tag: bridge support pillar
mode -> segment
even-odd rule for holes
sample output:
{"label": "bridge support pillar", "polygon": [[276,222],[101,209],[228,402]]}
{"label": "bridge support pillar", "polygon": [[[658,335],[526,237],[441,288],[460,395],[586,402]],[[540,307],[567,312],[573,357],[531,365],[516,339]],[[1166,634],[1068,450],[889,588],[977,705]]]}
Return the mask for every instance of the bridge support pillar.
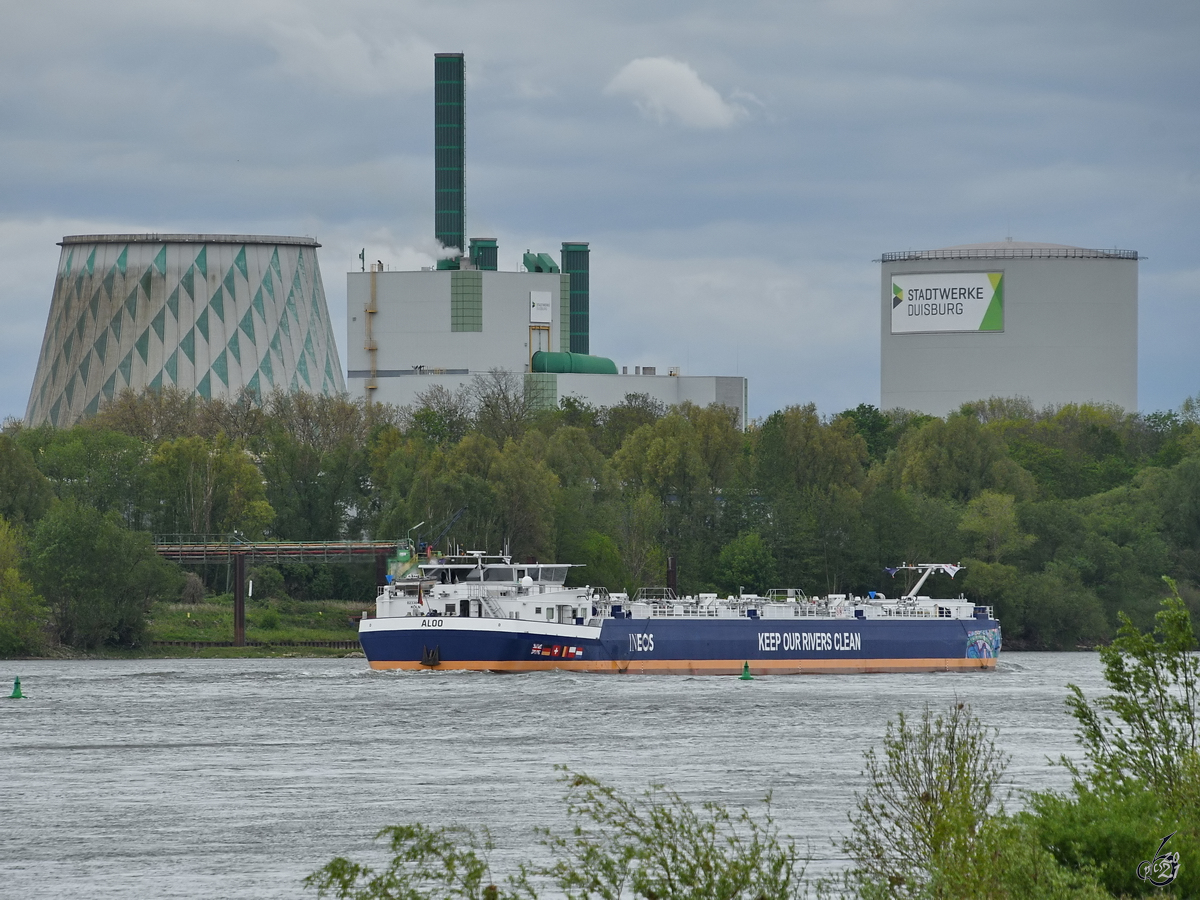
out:
{"label": "bridge support pillar", "polygon": [[245,553],[235,553],[234,561],[234,645],[238,647],[245,647],[245,600],[246,584]]}

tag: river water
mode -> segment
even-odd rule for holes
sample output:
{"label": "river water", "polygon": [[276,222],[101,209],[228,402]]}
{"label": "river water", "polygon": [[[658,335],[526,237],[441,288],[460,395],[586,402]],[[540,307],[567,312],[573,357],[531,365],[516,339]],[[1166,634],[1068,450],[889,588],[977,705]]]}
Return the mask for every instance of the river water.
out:
{"label": "river water", "polygon": [[509,675],[371,672],[363,659],[64,661],[0,661],[0,687],[20,675],[28,701],[0,703],[0,896],[6,898],[313,898],[299,880],[336,855],[377,862],[384,857],[371,838],[381,826],[406,822],[487,825],[497,839],[496,868],[539,857],[533,826],[563,823],[562,790],[554,766],[561,763],[633,792],[660,781],[692,801],[711,799],[736,807],[755,804],[770,789],[778,824],[815,858],[809,871],[826,872],[842,864],[833,840],[843,832],[861,777],[863,750],[878,744],[890,717],[965,700],[1000,732],[998,742],[1012,757],[1008,775],[1014,789],[1065,789],[1067,774],[1046,759],[1078,754],[1064,700],[1068,681],[1095,697],[1104,689],[1098,657],[1089,653],[1006,653],[995,673],[780,677],[755,679],[580,675],[560,673]]}

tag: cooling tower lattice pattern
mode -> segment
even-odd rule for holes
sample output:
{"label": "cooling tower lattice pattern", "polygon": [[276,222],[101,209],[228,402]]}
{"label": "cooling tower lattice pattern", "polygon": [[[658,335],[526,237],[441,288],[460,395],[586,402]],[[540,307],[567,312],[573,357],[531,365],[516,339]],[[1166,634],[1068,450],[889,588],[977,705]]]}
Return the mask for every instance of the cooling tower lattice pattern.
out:
{"label": "cooling tower lattice pattern", "polygon": [[316,258],[317,242],[308,238],[224,235],[84,235],[64,238],[49,318],[25,419],[28,425],[52,424],[64,428],[91,414],[126,387],[139,391],[174,386],[206,398],[235,395],[244,387],[261,393],[276,389],[331,394],[346,390]]}

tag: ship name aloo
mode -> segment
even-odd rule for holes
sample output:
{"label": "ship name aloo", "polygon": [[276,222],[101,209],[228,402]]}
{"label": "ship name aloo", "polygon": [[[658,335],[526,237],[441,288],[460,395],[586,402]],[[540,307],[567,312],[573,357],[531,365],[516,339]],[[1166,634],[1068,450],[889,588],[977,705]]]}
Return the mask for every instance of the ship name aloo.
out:
{"label": "ship name aloo", "polygon": [[853,632],[760,632],[758,636],[758,648],[761,652],[792,651],[837,651],[844,652],[861,650],[861,634]]}

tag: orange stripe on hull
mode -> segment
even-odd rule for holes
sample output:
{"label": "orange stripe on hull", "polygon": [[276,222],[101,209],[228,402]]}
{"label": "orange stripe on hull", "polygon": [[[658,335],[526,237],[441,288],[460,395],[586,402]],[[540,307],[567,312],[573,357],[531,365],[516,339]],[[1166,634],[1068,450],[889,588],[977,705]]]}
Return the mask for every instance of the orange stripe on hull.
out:
{"label": "orange stripe on hull", "polygon": [[[416,661],[370,661],[370,668],[378,670],[411,670],[517,672],[550,671],[558,670],[605,674],[724,675],[742,675],[745,660],[631,660],[627,662],[606,660],[530,660],[511,661],[442,661],[435,667],[427,667]],[[758,660],[750,662],[750,673],[756,675],[903,673],[993,670],[996,664],[996,658],[922,658],[918,659],[876,659]]]}

